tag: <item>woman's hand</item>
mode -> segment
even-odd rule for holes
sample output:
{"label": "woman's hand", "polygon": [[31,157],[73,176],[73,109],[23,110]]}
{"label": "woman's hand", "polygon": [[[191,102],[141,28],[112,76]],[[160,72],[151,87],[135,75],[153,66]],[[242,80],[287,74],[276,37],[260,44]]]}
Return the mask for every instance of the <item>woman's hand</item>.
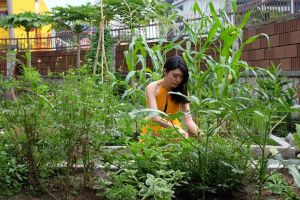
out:
{"label": "woman's hand", "polygon": [[184,130],[179,128],[178,130],[179,132],[185,139],[189,138],[189,133]]}

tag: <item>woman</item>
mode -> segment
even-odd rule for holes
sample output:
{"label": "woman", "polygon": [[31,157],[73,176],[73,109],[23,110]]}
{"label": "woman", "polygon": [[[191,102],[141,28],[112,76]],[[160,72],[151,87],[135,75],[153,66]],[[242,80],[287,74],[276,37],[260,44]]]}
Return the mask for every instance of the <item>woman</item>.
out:
{"label": "woman", "polygon": [[[187,89],[187,85],[189,76],[187,67],[185,63],[181,57],[177,56],[174,56],[167,60],[164,66],[163,73],[163,79],[150,83],[146,88],[147,107],[152,109],[156,109],[166,113],[166,114],[171,115],[177,113],[180,109],[184,114],[183,119],[189,132],[184,131],[178,119],[170,121],[163,118],[157,115],[152,117],[152,121],[157,123],[161,126],[152,126],[151,128],[154,132],[158,130],[162,127],[173,127],[178,128],[179,133],[181,133],[185,138],[189,138],[189,133],[196,135],[201,132],[193,120],[190,112],[190,108],[189,101],[183,96],[171,93],[168,92],[179,92],[184,95],[188,96]],[[143,134],[147,133],[147,128],[143,128],[142,133]]]}

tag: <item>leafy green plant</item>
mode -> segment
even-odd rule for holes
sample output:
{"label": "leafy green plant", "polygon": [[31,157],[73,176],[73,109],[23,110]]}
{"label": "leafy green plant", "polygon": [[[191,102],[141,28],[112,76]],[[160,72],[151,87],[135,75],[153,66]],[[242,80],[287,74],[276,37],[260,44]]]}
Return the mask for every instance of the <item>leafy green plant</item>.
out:
{"label": "leafy green plant", "polygon": [[[273,65],[266,71],[270,76],[264,76],[259,77],[256,81],[257,87],[254,89],[257,93],[257,97],[261,103],[267,102],[270,103],[274,103],[281,100],[286,107],[292,107],[296,99],[296,93],[294,89],[289,87],[290,81],[285,77],[281,75],[281,70]],[[272,125],[275,125],[282,117],[286,115],[286,116],[276,127],[272,132],[272,134],[282,137],[286,137],[292,126],[290,123],[291,119],[291,113],[288,109],[287,112],[282,112],[280,109],[279,112],[274,112],[274,116],[272,120]]]}
{"label": "leafy green plant", "polygon": [[[289,172],[293,177],[295,181],[296,186],[299,188],[300,188],[300,174],[297,164],[296,166],[292,165],[288,165]],[[296,124],[296,133],[295,131],[294,136],[295,146],[298,148],[300,148],[300,125],[298,124]]]}
{"label": "leafy green plant", "polygon": [[185,173],[179,171],[179,170],[175,171],[171,170],[168,171],[162,170],[156,172],[158,176],[159,177],[155,177],[155,176],[151,174],[146,174],[147,178],[144,184],[140,184],[141,190],[139,191],[139,195],[143,197],[142,199],[146,199],[150,197],[153,199],[158,200],[171,200],[174,195],[174,187],[175,185],[179,186],[180,184],[179,183],[180,181],[183,177]]}
{"label": "leafy green plant", "polygon": [[229,191],[234,191],[244,183],[246,175],[249,169],[248,164],[248,158],[242,154],[240,150],[242,149],[246,151],[246,146],[237,146],[238,140],[234,141],[234,142],[227,138],[227,139],[217,135],[210,136],[208,145],[205,140],[200,143],[194,139],[186,141],[184,140],[180,142],[180,147],[172,151],[172,156],[170,159],[171,165],[173,169],[179,169],[187,174],[188,181],[188,185],[182,185],[182,187],[176,187],[176,195],[181,198],[189,198],[191,199],[202,198],[208,194],[223,194]]}
{"label": "leafy green plant", "polygon": [[[69,74],[63,77],[63,83],[59,85],[53,90],[52,105],[51,115],[53,119],[53,132],[49,137],[54,139],[49,140],[49,144],[55,156],[61,159],[61,162],[65,160],[66,161],[65,172],[65,198],[69,198],[70,193],[70,177],[72,166],[80,160],[83,163],[84,175],[83,185],[86,186],[90,178],[90,171],[93,164],[91,158],[91,141],[94,136],[99,130],[100,127],[97,120],[97,116],[100,110],[98,108],[102,105],[98,98],[101,96],[100,90],[96,83],[96,79],[89,76],[86,68],[81,68],[76,71],[70,71]],[[53,160],[58,162],[58,159]]]}
{"label": "leafy green plant", "polygon": [[[89,67],[85,66],[78,69],[69,71],[67,75],[63,76],[61,83],[57,83],[52,85],[50,99],[52,107],[50,114],[52,119],[51,130],[52,133],[47,136],[47,149],[51,150],[50,154],[49,165],[54,166],[63,165],[64,172],[65,198],[70,195],[72,170],[74,166],[82,165],[84,174],[83,186],[91,186],[92,182],[92,173],[94,166],[101,158],[99,155],[102,151],[101,147],[105,144],[112,145],[126,140],[126,131],[132,127],[127,124],[126,111],[131,109],[130,105],[122,102],[120,98],[113,95],[113,89],[109,82],[101,83],[98,77],[91,76]],[[124,134],[119,131],[123,125]]]}
{"label": "leafy green plant", "polygon": [[[38,170],[40,166],[46,164],[37,159],[40,154],[39,149],[43,148],[39,144],[42,140],[45,133],[44,125],[47,123],[47,116],[45,113],[49,108],[48,102],[44,95],[48,90],[47,85],[43,83],[39,73],[32,68],[23,67],[23,75],[20,80],[16,81],[14,85],[17,90],[20,94],[17,100],[14,101],[8,100],[1,101],[1,105],[4,110],[1,113],[5,120],[5,130],[15,133],[16,147],[21,144],[22,148],[20,154],[20,159],[24,159],[28,167],[28,183],[35,191],[39,186],[44,188],[39,179]],[[44,119],[40,117],[44,115]]]}
{"label": "leafy green plant", "polygon": [[268,190],[272,191],[272,193],[277,194],[284,198],[286,200],[293,200],[300,199],[296,196],[298,195],[294,192],[293,191],[291,186],[289,185],[281,174],[274,174],[270,176],[266,182],[265,186],[264,188]]}
{"label": "leafy green plant", "polygon": [[120,199],[135,200],[137,197],[138,191],[136,187],[138,180],[136,176],[136,170],[132,170],[124,168],[116,172],[111,172],[108,174],[112,177],[112,182],[110,181],[103,180],[101,179],[97,180],[96,187],[99,191],[98,195],[103,196],[111,200],[122,200]]}
{"label": "leafy green plant", "polygon": [[5,132],[2,132],[0,136],[1,140],[0,147],[0,166],[1,164],[0,173],[0,199],[4,197],[10,196],[15,194],[19,192],[25,185],[27,181],[27,177],[28,169],[26,165],[22,164],[17,161],[18,160],[17,156],[12,153],[11,148],[13,148],[11,144],[9,144],[9,140],[8,140]]}

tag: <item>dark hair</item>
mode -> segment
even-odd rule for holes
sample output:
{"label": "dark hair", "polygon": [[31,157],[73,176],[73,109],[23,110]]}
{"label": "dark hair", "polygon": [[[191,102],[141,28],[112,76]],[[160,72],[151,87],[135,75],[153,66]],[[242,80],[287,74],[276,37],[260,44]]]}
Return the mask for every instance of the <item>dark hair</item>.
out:
{"label": "dark hair", "polygon": [[[167,72],[172,71],[170,70],[180,69],[183,74],[183,79],[181,83],[175,88],[172,89],[172,92],[179,92],[186,96],[187,96],[187,85],[189,77],[188,69],[187,68],[186,64],[183,59],[179,56],[173,56],[167,60],[164,66],[164,70]],[[181,103],[180,104],[190,102],[186,98],[180,95],[175,94],[171,94],[171,99],[177,103]]]}

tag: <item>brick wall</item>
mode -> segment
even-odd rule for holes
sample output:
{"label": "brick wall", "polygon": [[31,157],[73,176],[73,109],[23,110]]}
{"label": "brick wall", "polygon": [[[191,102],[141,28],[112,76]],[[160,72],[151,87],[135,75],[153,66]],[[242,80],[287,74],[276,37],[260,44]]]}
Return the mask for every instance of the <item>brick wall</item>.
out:
{"label": "brick wall", "polygon": [[266,33],[269,37],[270,48],[268,48],[268,43],[266,38],[262,37],[253,43],[246,46],[242,55],[242,59],[246,61],[251,65],[255,66],[264,67],[269,66],[270,61],[276,65],[280,65],[282,70],[289,71],[295,71],[300,70],[300,18],[297,18],[286,21],[278,22],[259,27],[252,28],[244,31],[244,37],[245,39],[260,33]]}

